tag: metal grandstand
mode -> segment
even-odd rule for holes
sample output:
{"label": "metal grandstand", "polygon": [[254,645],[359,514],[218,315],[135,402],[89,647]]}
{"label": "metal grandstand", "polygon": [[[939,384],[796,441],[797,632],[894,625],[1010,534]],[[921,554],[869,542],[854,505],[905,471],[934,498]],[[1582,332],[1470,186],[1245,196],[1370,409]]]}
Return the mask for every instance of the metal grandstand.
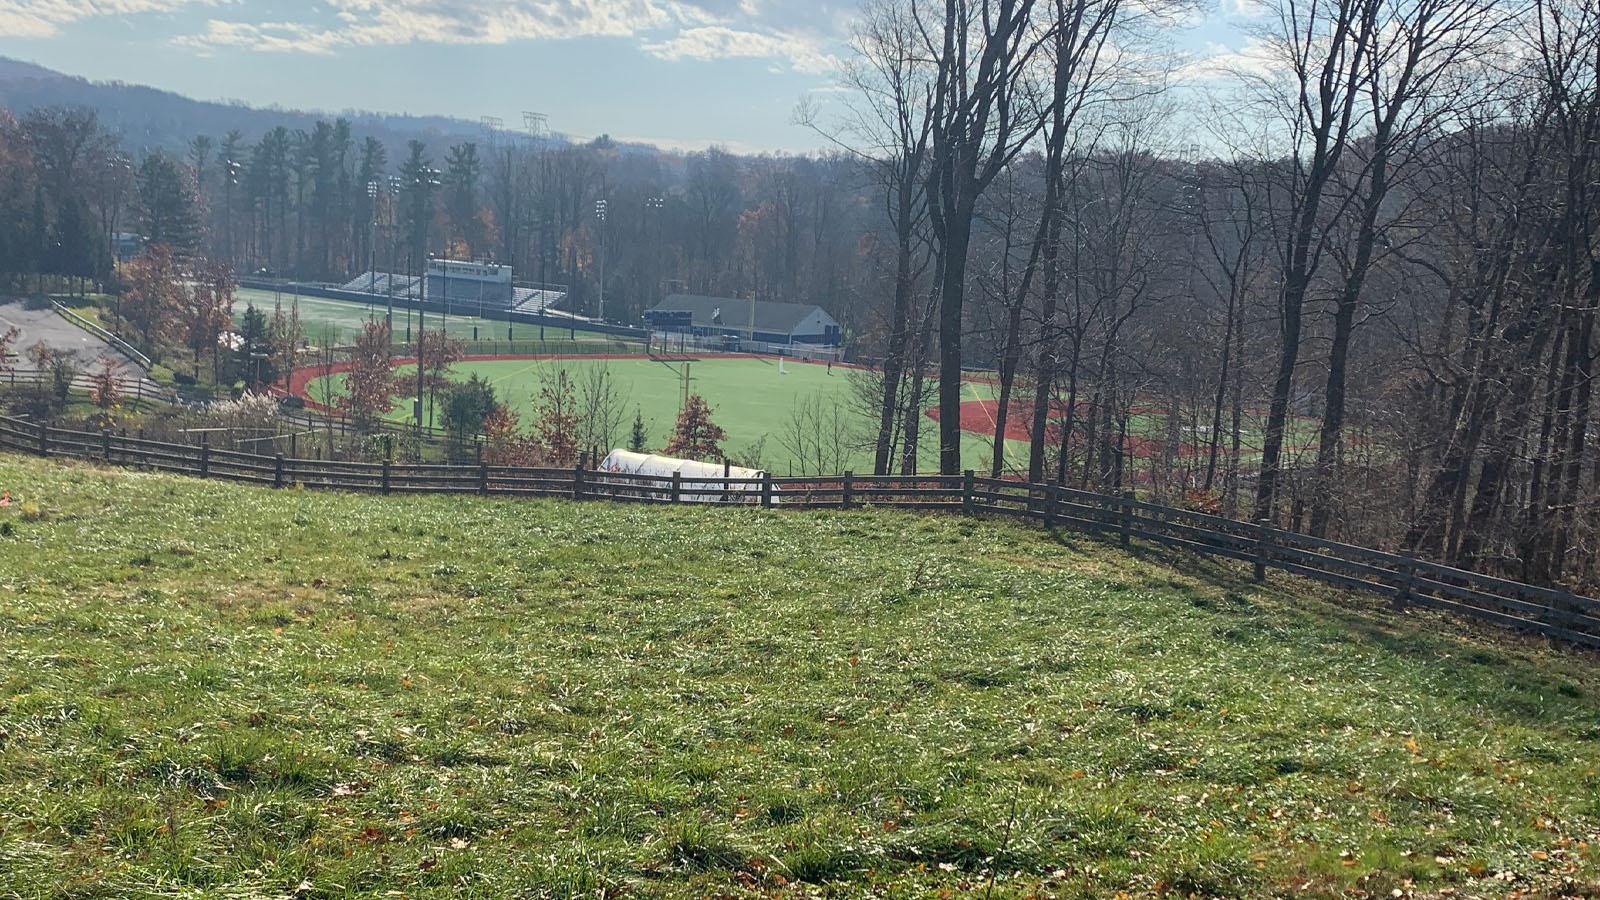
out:
{"label": "metal grandstand", "polygon": [[[360,293],[411,299],[420,299],[423,291],[423,277],[381,272],[368,271],[339,286],[340,290]],[[520,284],[513,286],[513,301],[510,308],[514,311],[531,314],[560,314],[557,308],[567,295],[567,288],[555,285]]]}

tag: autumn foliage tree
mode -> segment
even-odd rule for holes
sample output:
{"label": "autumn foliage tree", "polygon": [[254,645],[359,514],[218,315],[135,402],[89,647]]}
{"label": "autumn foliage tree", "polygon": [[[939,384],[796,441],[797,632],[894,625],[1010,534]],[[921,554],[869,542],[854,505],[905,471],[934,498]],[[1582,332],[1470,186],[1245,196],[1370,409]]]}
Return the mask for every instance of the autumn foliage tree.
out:
{"label": "autumn foliage tree", "polygon": [[518,466],[527,467],[539,465],[544,457],[533,438],[521,432],[519,418],[515,412],[497,403],[484,418],[482,428],[485,440],[484,449],[484,460],[487,464],[497,466]]}
{"label": "autumn foliage tree", "polygon": [[208,351],[212,354],[214,381],[220,368],[219,343],[232,322],[233,297],[235,286],[231,270],[224,264],[205,264],[192,281],[170,292],[175,330],[193,353],[193,364],[197,378],[202,354]]}
{"label": "autumn foliage tree", "polygon": [[106,423],[110,422],[112,414],[122,405],[123,397],[115,360],[103,356],[98,360],[96,369],[91,375],[90,400],[100,412]]}
{"label": "autumn foliage tree", "polygon": [[418,353],[430,409],[438,393],[448,388],[450,368],[464,356],[461,341],[451,340],[444,328],[436,330],[425,330],[418,332]]}
{"label": "autumn foliage tree", "polygon": [[390,329],[386,322],[376,320],[367,322],[354,342],[345,395],[339,399],[339,406],[351,419],[356,428],[363,432],[369,431],[387,411],[393,408],[393,399],[397,387],[392,372]]}
{"label": "autumn foliage tree", "polygon": [[124,286],[119,303],[119,315],[138,332],[147,346],[152,346],[167,328],[172,310],[181,306],[182,282],[178,265],[169,246],[158,244],[151,246],[123,268]]}
{"label": "autumn foliage tree", "polygon": [[4,332],[0,334],[0,374],[11,371],[15,354],[12,348],[20,337],[21,333],[15,326],[9,328]]}
{"label": "autumn foliage tree", "polygon": [[533,425],[532,440],[539,450],[545,464],[553,466],[567,466],[576,463],[579,451],[579,436],[582,423],[573,380],[564,368],[544,379],[535,398],[535,411],[537,418]]}
{"label": "autumn foliage tree", "polygon": [[703,461],[722,460],[725,455],[720,445],[727,437],[723,429],[711,420],[711,409],[702,396],[695,394],[689,396],[676,422],[672,438],[665,450],[667,455]]}

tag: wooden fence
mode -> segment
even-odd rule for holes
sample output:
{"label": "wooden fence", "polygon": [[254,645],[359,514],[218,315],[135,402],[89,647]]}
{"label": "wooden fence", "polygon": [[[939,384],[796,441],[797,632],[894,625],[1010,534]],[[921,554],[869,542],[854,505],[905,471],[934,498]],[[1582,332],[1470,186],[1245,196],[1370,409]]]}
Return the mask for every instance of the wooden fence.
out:
{"label": "wooden fence", "polygon": [[[116,376],[112,378],[120,395],[127,402],[173,404],[180,402],[180,398],[176,392],[162,387],[146,378],[131,378]],[[0,372],[0,387],[14,388],[54,384],[54,373],[30,369],[7,368]],[[79,372],[74,374],[69,384],[69,391],[86,395],[97,387],[97,376],[91,373]]]}
{"label": "wooden fence", "polygon": [[1250,564],[1258,581],[1272,568],[1340,587],[1388,596],[1398,609],[1411,605],[1437,609],[1588,646],[1600,648],[1600,600],[1462,570],[1406,556],[1349,545],[1270,527],[1139,501],[1130,492],[1119,496],[974,476],[866,476],[849,473],[825,477],[694,478],[626,475],[579,466],[570,469],[323,461],[290,458],[131,438],[115,433],[71,430],[0,416],[0,447],[47,457],[60,456],[271,486],[403,494],[455,493],[507,497],[535,497],[682,504],[740,504],[799,509],[906,508],[915,510],[998,514],[1094,534],[1126,545],[1137,539]]}

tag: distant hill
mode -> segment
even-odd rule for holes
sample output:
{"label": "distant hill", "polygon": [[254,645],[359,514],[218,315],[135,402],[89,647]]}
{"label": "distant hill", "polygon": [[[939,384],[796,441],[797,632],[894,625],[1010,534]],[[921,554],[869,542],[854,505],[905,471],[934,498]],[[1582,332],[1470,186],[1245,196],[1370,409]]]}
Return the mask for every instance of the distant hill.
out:
{"label": "distant hill", "polygon": [[[484,132],[480,123],[443,116],[419,116],[361,111],[309,111],[254,107],[238,102],[199,101],[173,92],[120,82],[96,82],[54,71],[26,61],[0,57],[0,107],[19,115],[41,106],[74,106],[95,109],[104,125],[122,133],[126,149],[135,150],[161,148],[180,152],[195,135],[206,134],[216,138],[235,128],[250,142],[276,126],[309,130],[318,119],[349,118],[356,140],[375,136],[393,149],[416,137],[435,147],[463,140],[483,140]],[[636,145],[628,149],[647,152],[654,149]]]}

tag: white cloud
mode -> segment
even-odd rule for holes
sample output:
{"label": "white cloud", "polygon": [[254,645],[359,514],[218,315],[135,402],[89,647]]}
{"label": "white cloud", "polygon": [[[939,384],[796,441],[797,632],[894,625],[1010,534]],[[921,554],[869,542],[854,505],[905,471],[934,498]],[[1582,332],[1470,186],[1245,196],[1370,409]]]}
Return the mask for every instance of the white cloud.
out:
{"label": "white cloud", "polygon": [[1246,18],[1257,18],[1263,16],[1267,13],[1267,8],[1261,0],[1221,0],[1220,11],[1225,14]]}
{"label": "white cloud", "polygon": [[0,34],[12,37],[37,38],[55,36],[63,26],[93,17],[115,16],[157,12],[168,12],[193,4],[215,5],[226,0],[0,0]]}
{"label": "white cloud", "polygon": [[[515,41],[600,37],[637,38],[646,52],[666,60],[705,60],[731,58],[763,58],[799,71],[818,74],[835,65],[824,49],[823,31],[837,28],[842,20],[837,0],[809,3],[782,2],[775,6],[770,0],[450,0],[328,0],[318,20],[264,22],[209,20],[203,32],[174,38],[173,44],[207,53],[217,48],[249,49],[264,52],[330,54],[343,47],[386,46],[420,43],[459,44],[503,44]],[[142,0],[146,2],[181,2],[177,0]]]}
{"label": "white cloud", "polygon": [[382,45],[421,42],[502,44],[515,40],[557,39],[596,36],[627,36],[668,26],[681,19],[675,4],[667,0],[515,0],[498,4],[473,0],[332,0],[331,4],[344,24],[335,31],[351,45]]}
{"label": "white cloud", "polygon": [[792,34],[773,34],[733,29],[723,26],[703,26],[685,30],[666,40],[644,42],[642,46],[645,51],[659,58],[671,61],[687,59],[704,61],[734,58],[770,58],[786,60],[796,70],[811,73],[824,73],[836,67],[836,61],[811,41]]}
{"label": "white cloud", "polygon": [[1212,43],[1200,54],[1179,68],[1176,75],[1179,80],[1217,80],[1239,75],[1255,77],[1267,77],[1282,70],[1282,60],[1271,44],[1262,38],[1250,36],[1239,47],[1229,47],[1219,43]]}

